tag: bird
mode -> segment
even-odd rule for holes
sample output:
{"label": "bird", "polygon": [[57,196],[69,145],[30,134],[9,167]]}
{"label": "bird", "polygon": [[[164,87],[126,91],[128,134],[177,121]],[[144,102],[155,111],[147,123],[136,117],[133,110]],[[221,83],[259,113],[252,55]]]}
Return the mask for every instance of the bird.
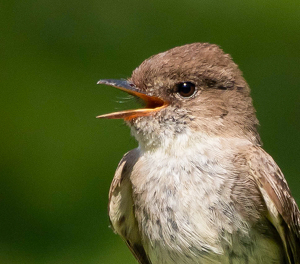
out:
{"label": "bird", "polygon": [[137,67],[129,79],[102,79],[97,83],[115,87],[141,100],[143,104],[141,108],[110,113],[98,116],[98,118],[123,119],[138,143],[138,147],[125,154],[117,167],[109,192],[108,212],[112,229],[122,237],[139,264],[188,264],[243,263],[248,264],[267,263],[293,264],[300,263],[300,212],[282,172],[271,156],[262,149],[262,144],[258,131],[259,124],[253,105],[249,87],[236,63],[218,45],[207,43],[193,43],[176,47],[148,58]]}

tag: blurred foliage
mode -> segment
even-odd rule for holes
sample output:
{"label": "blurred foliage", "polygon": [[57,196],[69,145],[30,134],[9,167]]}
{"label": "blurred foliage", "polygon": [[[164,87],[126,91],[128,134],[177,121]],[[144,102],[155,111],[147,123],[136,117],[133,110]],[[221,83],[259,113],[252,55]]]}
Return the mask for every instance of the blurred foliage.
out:
{"label": "blurred foliage", "polygon": [[238,63],[251,87],[255,105],[262,125],[260,129],[265,148],[279,164],[287,178],[298,204],[300,200],[299,163],[300,101],[300,48],[299,1],[284,0],[215,1],[190,0],[182,1],[140,1],[136,0],[118,1],[69,1],[46,0],[8,1],[0,2],[1,61],[0,116],[1,120],[0,159],[0,263],[111,263],[136,263],[123,242],[108,228],[107,205],[109,185],[118,162],[125,152],[138,145],[120,120],[96,120],[96,115],[115,110],[133,107],[131,103],[117,103],[128,99],[121,92],[105,86],[95,86],[99,78],[124,78],[147,57],[176,46],[194,42],[209,42],[219,44]]}

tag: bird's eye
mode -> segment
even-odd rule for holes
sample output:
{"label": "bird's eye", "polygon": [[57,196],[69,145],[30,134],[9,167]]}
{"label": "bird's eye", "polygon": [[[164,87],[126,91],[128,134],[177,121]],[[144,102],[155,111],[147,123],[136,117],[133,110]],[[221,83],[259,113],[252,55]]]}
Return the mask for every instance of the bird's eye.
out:
{"label": "bird's eye", "polygon": [[177,93],[183,97],[191,97],[195,92],[196,91],[195,84],[190,82],[182,82],[178,84],[177,85],[177,90],[176,88]]}

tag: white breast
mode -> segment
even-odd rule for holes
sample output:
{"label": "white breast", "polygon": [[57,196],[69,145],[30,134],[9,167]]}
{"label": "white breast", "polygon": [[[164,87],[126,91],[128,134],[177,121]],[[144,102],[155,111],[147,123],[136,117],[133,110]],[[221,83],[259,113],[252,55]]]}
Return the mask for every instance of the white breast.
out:
{"label": "white breast", "polygon": [[[236,176],[231,165],[226,163],[238,146],[242,144],[250,144],[246,141],[236,142],[227,140],[225,145],[217,138],[206,139],[206,141],[196,140],[190,140],[190,144],[181,144],[189,138],[180,139],[167,147],[149,151],[141,151],[141,157],[135,166],[131,177],[137,222],[141,231],[145,249],[153,264],[174,263],[178,264],[185,263],[229,263],[229,252],[225,252],[227,247],[235,246],[235,251],[243,254],[245,244],[240,247],[239,240],[251,245],[254,233],[233,205],[231,196],[232,188],[236,180]],[[273,245],[265,250],[273,251]],[[255,262],[248,263],[256,263],[257,258],[261,258],[257,254]],[[241,258],[238,263],[243,263]]]}

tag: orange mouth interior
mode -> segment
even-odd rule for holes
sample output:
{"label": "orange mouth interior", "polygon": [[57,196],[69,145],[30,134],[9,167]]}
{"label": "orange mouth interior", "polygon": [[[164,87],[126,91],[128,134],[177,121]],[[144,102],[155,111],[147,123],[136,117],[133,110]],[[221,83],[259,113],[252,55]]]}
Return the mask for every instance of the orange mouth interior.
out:
{"label": "orange mouth interior", "polygon": [[120,87],[115,87],[122,90],[128,93],[129,94],[136,96],[142,99],[146,104],[145,108],[115,112],[98,116],[96,118],[118,119],[123,119],[127,121],[137,117],[143,116],[147,116],[154,112],[158,111],[163,108],[165,108],[168,104],[168,102],[164,101],[161,99],[155,96],[151,96],[124,88]]}

